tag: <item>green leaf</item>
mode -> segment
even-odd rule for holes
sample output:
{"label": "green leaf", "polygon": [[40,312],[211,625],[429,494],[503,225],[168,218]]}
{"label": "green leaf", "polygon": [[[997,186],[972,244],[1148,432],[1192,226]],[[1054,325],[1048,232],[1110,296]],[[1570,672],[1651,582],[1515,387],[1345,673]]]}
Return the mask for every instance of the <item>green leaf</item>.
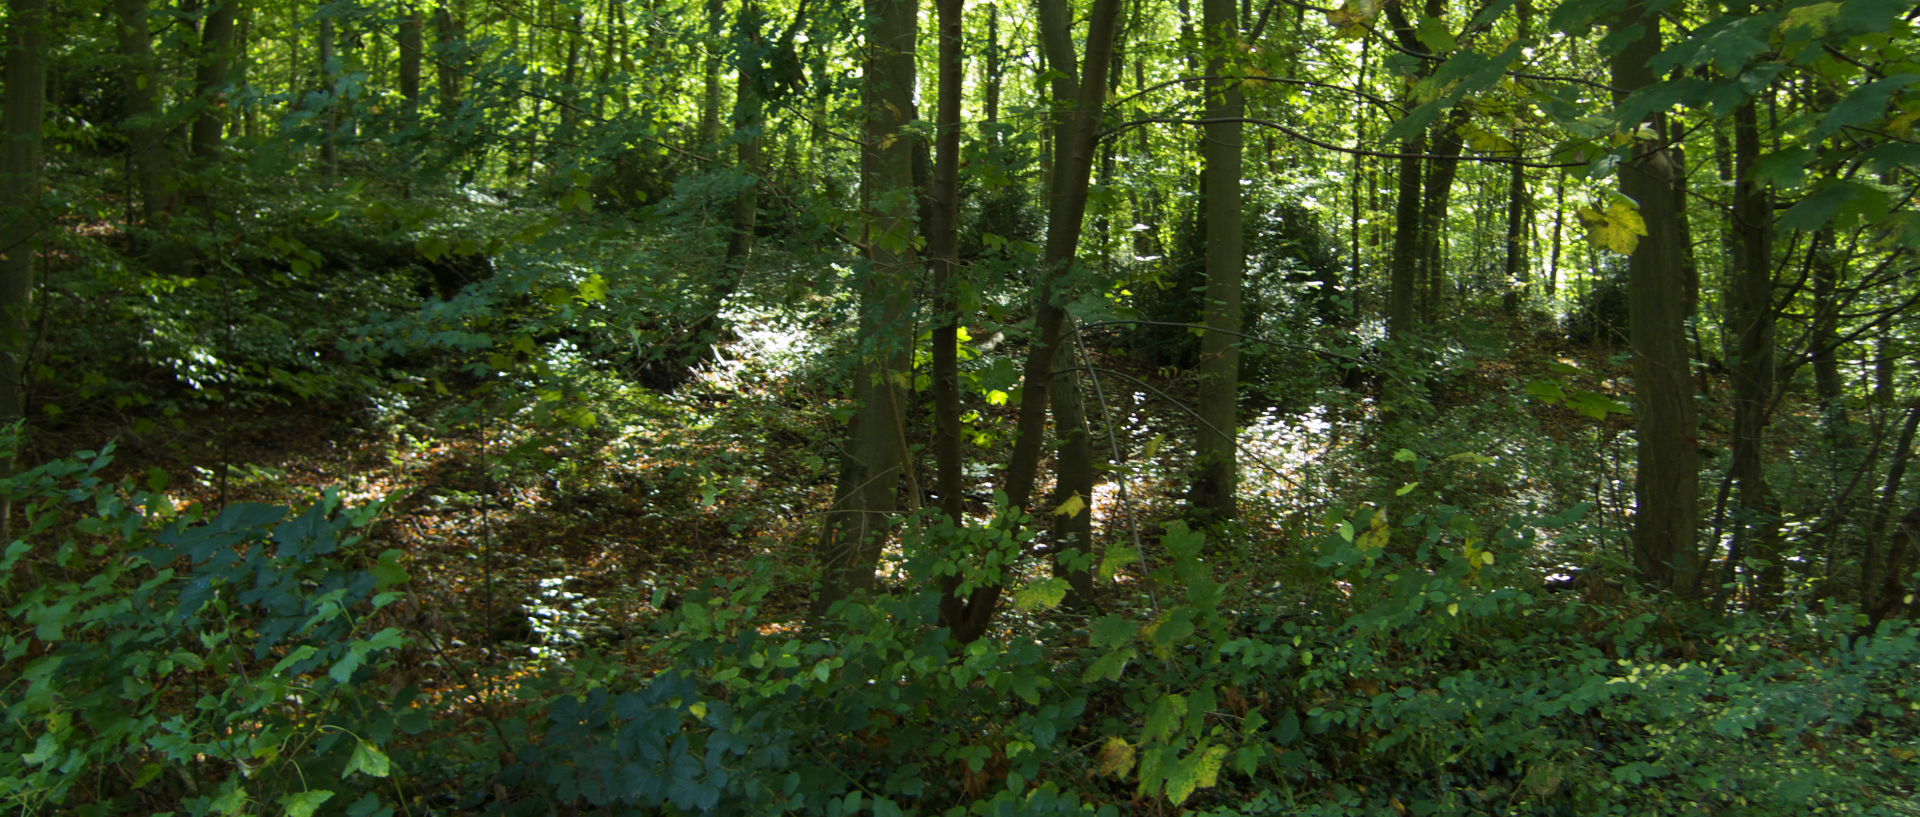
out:
{"label": "green leaf", "polygon": [[1137,627],[1127,618],[1118,614],[1107,614],[1093,622],[1089,639],[1089,646],[1096,648],[1116,647],[1130,642],[1137,632]]}
{"label": "green leaf", "polygon": [[582,301],[588,303],[596,303],[604,301],[607,297],[609,290],[606,279],[601,274],[595,273],[580,284],[577,297]]}
{"label": "green leaf", "polygon": [[279,801],[289,817],[311,817],[319,807],[333,797],[334,793],[328,790],[311,790],[283,796]]}
{"label": "green leaf", "polygon": [[1456,39],[1443,19],[1435,17],[1423,17],[1417,25],[1415,34],[1418,40],[1434,53],[1443,53],[1452,51],[1456,44]]}
{"label": "green leaf", "polygon": [[1848,94],[1832,107],[1814,134],[1815,140],[1822,139],[1846,127],[1860,125],[1880,118],[1892,94],[1920,80],[1920,73],[1907,73],[1887,77],[1864,85]]}
{"label": "green leaf", "polygon": [[409,579],[409,574],[400,564],[405,555],[404,551],[397,549],[387,549],[380,554],[376,563],[369,571],[376,579],[376,588],[381,589],[404,583]]}
{"label": "green leaf", "polygon": [[360,772],[376,778],[385,778],[389,776],[391,765],[389,757],[375,745],[365,740],[358,740],[346,766],[342,776]]}
{"label": "green leaf", "polygon": [[1118,681],[1128,665],[1139,653],[1134,647],[1125,647],[1102,656],[1087,667],[1082,676],[1083,682],[1090,683],[1095,680]]}
{"label": "green leaf", "polygon": [[1565,399],[1565,392],[1562,386],[1557,382],[1548,380],[1536,380],[1529,383],[1525,390],[1528,395],[1539,398],[1550,403],[1557,403]]}
{"label": "green leaf", "polygon": [[1015,592],[1013,601],[1016,608],[1025,611],[1031,611],[1037,609],[1050,609],[1058,606],[1063,601],[1069,586],[1064,578],[1050,577],[1038,580]]}

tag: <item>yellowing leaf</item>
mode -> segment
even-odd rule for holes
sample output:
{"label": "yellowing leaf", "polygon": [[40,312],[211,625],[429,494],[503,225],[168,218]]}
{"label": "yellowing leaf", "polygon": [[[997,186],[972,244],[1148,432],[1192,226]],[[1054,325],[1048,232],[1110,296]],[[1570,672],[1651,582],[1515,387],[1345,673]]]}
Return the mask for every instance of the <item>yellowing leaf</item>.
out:
{"label": "yellowing leaf", "polygon": [[578,292],[579,299],[585,302],[594,303],[606,300],[608,292],[608,285],[606,279],[601,274],[595,273],[581,283]]}
{"label": "yellowing leaf", "polygon": [[1446,608],[1449,615],[1457,617],[1459,610],[1459,605],[1456,603],[1449,603]]}
{"label": "yellowing leaf", "polygon": [[1087,505],[1086,500],[1077,491],[1053,510],[1055,515],[1073,518],[1086,509]]}
{"label": "yellowing leaf", "polygon": [[697,719],[704,719],[708,712],[708,707],[705,701],[697,701],[689,706],[689,712]]}
{"label": "yellowing leaf", "polygon": [[1840,2],[1822,2],[1799,7],[1789,10],[1779,28],[1780,33],[1793,33],[1796,29],[1807,28],[1810,36],[1819,37],[1827,32],[1829,21],[1839,14],[1843,7]]}
{"label": "yellowing leaf", "polygon": [[1381,509],[1375,512],[1366,530],[1358,536],[1355,545],[1362,550],[1382,550],[1390,540],[1390,531],[1385,510]]}
{"label": "yellowing leaf", "polygon": [[1136,755],[1135,749],[1125,740],[1117,736],[1110,736],[1103,745],[1097,757],[1097,774],[1115,777],[1124,777],[1131,769],[1135,761]]}
{"label": "yellowing leaf", "polygon": [[1064,578],[1050,577],[1035,582],[1013,593],[1013,602],[1016,608],[1027,611],[1043,608],[1052,608],[1058,606],[1063,600],[1069,585]]}
{"label": "yellowing leaf", "polygon": [[1639,238],[1648,234],[1644,220],[1635,205],[1623,198],[1618,198],[1608,204],[1604,210],[1592,207],[1582,208],[1577,215],[1587,227],[1594,242],[1604,248],[1620,254],[1631,254],[1637,245]]}

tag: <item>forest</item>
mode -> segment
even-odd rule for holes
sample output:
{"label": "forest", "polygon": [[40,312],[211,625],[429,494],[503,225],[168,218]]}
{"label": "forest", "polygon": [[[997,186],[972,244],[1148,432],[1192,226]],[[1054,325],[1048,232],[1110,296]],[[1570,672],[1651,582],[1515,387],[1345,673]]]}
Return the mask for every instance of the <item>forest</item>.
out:
{"label": "forest", "polygon": [[1415,815],[1920,815],[1920,477],[1910,478],[1920,402],[1920,7],[1898,0],[51,0],[6,0],[0,185],[0,810],[23,815],[940,815]]}

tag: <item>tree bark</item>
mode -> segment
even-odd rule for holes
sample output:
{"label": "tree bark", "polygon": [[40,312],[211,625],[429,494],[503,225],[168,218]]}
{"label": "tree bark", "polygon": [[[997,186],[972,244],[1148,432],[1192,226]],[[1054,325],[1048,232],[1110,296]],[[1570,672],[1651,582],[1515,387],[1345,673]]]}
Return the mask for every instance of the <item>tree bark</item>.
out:
{"label": "tree bark", "polygon": [[1206,90],[1206,123],[1202,145],[1207,281],[1201,319],[1209,330],[1201,337],[1198,370],[1198,414],[1202,424],[1196,440],[1196,477],[1190,496],[1193,509],[1204,523],[1224,522],[1236,518],[1237,460],[1237,395],[1244,264],[1241,178],[1242,170],[1244,95],[1239,82],[1218,79],[1228,71],[1225,55],[1239,40],[1233,0],[1203,0],[1203,19],[1209,50]]}
{"label": "tree bark", "polygon": [[1764,431],[1773,394],[1775,373],[1771,201],[1763,185],[1752,174],[1760,149],[1756,112],[1751,102],[1734,111],[1735,183],[1731,216],[1735,239],[1728,297],[1729,323],[1737,332],[1736,354],[1729,364],[1734,396],[1734,429],[1730,475],[1737,490],[1734,536],[1729,555],[1730,568],[1742,553],[1762,562],[1753,587],[1753,603],[1762,609],[1773,604],[1782,588],[1784,567],[1780,562],[1779,509],[1765,477]]}
{"label": "tree bark", "polygon": [[936,0],[938,51],[938,98],[935,122],[936,132],[931,201],[931,222],[927,227],[927,251],[932,269],[934,324],[931,336],[932,387],[934,406],[934,427],[932,445],[935,464],[934,486],[939,495],[942,511],[956,528],[965,526],[962,491],[962,437],[958,358],[958,330],[960,326],[957,292],[958,181],[963,87],[963,0]]}
{"label": "tree bark", "polygon": [[1422,199],[1419,270],[1423,285],[1420,301],[1423,322],[1430,323],[1441,313],[1447,244],[1446,239],[1446,224],[1454,181],[1457,175],[1460,155],[1464,146],[1460,130],[1468,115],[1466,108],[1456,108],[1434,134],[1432,142],[1432,156],[1426,160],[1426,174]]}
{"label": "tree bark", "polygon": [[[1698,444],[1685,333],[1686,286],[1671,191],[1681,174],[1670,151],[1665,149],[1667,124],[1663,113],[1649,117],[1655,138],[1636,140],[1631,158],[1618,167],[1620,191],[1638,203],[1647,231],[1633,251],[1629,264],[1631,340],[1634,348],[1635,399],[1638,458],[1635,480],[1636,503],[1632,541],[1634,567],[1646,582],[1687,596],[1695,593],[1701,572],[1697,549]],[[1648,63],[1661,51],[1660,19],[1640,0],[1633,0],[1614,27],[1616,36],[1638,27],[1639,35],[1611,58],[1611,74],[1617,100],[1657,81]]]}
{"label": "tree bark", "polygon": [[191,154],[204,163],[218,153],[229,117],[226,94],[235,54],[235,23],[241,0],[220,0],[208,14],[201,31],[199,61],[196,73],[196,102],[198,106],[191,129]]}
{"label": "tree bark", "polygon": [[417,7],[409,6],[399,28],[398,41],[400,56],[398,70],[398,83],[409,116],[417,113],[421,88],[423,40],[423,18]]}
{"label": "tree bark", "polygon": [[141,217],[149,222],[163,219],[177,208],[176,194],[172,187],[172,158],[158,93],[160,79],[157,60],[152,47],[146,0],[115,0],[114,5],[119,43],[123,59],[122,78],[125,107],[128,115],[124,125],[129,135],[129,161],[132,186],[141,206]]}
{"label": "tree bark", "polygon": [[[0,112],[0,227],[0,427],[24,421],[24,375],[29,313],[34,285],[35,259],[41,225],[38,209],[42,180],[41,144],[43,131],[49,16],[47,0],[10,0],[4,71],[5,104]],[[11,541],[11,501],[0,494],[0,541]],[[0,462],[0,473],[12,476],[18,458],[17,447]]]}
{"label": "tree bark", "polygon": [[904,382],[910,375],[912,329],[907,320],[912,290],[910,270],[917,266],[913,241],[916,200],[912,190],[913,145],[903,128],[914,116],[914,55],[918,9],[906,0],[867,0],[868,29],[865,74],[865,152],[863,158],[863,189],[869,212],[865,239],[870,266],[861,285],[860,359],[855,372],[856,413],[841,484],[823,532],[820,555],[825,570],[816,605],[819,610],[873,585],[875,564],[898,504],[899,487],[906,475],[904,436]]}

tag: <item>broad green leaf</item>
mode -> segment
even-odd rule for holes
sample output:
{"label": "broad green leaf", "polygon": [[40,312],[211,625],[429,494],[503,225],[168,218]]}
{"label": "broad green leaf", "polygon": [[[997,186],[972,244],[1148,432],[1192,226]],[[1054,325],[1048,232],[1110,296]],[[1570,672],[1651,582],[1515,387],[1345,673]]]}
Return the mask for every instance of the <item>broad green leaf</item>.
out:
{"label": "broad green leaf", "polygon": [[1118,681],[1133,658],[1137,657],[1138,651],[1133,647],[1125,647],[1106,654],[1089,665],[1082,675],[1082,681],[1090,683],[1095,680]]}
{"label": "broad green leaf", "polygon": [[1089,635],[1089,646],[1096,648],[1115,647],[1126,644],[1133,639],[1138,629],[1129,619],[1118,614],[1108,614],[1093,621]]}
{"label": "broad green leaf", "polygon": [[346,765],[343,776],[360,772],[376,778],[385,778],[389,776],[391,764],[388,756],[378,747],[366,740],[357,740],[353,751]]}
{"label": "broad green leaf", "polygon": [[1423,17],[1417,25],[1415,33],[1418,40],[1434,53],[1444,53],[1452,51],[1456,44],[1456,39],[1443,19],[1435,17]]}
{"label": "broad green leaf", "polygon": [[1066,579],[1058,577],[1048,577],[1034,582],[1022,588],[1014,593],[1013,601],[1016,608],[1025,611],[1040,609],[1050,609],[1056,607],[1062,602],[1069,587]]}
{"label": "broad green leaf", "polygon": [[328,790],[310,790],[283,796],[279,801],[288,817],[311,817],[319,807],[333,797],[334,793]]}

